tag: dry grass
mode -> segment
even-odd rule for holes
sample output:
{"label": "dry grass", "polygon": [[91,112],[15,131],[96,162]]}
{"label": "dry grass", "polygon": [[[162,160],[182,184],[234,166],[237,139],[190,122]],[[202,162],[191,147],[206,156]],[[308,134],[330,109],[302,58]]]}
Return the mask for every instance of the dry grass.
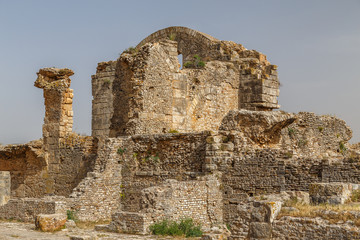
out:
{"label": "dry grass", "polygon": [[[360,214],[360,202],[353,203],[349,203],[341,205],[332,205],[326,204],[314,205],[304,204],[293,200],[285,203],[283,207],[292,207],[296,209],[292,211],[287,208],[282,208],[282,209],[277,218],[279,219],[284,216],[303,217],[307,217],[311,218],[320,217],[328,221],[333,224],[341,221],[345,222],[349,220],[353,221],[356,226],[360,227],[360,220],[358,217]],[[359,212],[359,214],[354,214],[354,212]]]}

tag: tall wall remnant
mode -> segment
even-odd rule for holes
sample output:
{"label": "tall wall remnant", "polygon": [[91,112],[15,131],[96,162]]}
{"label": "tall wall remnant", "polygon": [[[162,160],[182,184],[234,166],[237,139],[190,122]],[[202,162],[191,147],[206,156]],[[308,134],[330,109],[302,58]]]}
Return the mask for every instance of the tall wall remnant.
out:
{"label": "tall wall remnant", "polygon": [[[250,110],[263,110],[268,111],[278,108],[277,98],[279,94],[279,82],[277,76],[277,66],[271,64],[266,60],[266,56],[254,50],[248,50],[240,44],[228,41],[222,41],[203,33],[183,27],[171,27],[155,32],[139,43],[137,47],[123,52],[117,62],[103,62],[98,65],[97,72],[93,77],[93,109],[92,132],[95,137],[115,137],[125,135],[140,134],[165,133],[174,130],[181,132],[189,132],[209,130],[217,130],[223,118],[229,110],[245,109]],[[178,54],[183,54],[184,69],[180,69]],[[194,64],[197,60],[206,63],[203,67]]]}

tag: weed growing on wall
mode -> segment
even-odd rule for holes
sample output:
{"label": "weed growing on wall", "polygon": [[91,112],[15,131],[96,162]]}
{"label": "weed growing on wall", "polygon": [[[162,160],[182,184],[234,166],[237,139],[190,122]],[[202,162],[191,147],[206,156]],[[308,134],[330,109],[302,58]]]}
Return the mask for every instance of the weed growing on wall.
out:
{"label": "weed growing on wall", "polygon": [[184,63],[184,68],[204,68],[206,64],[204,63],[206,62],[202,61],[200,56],[196,54],[196,55],[193,56],[194,60],[192,61],[188,61]]}
{"label": "weed growing on wall", "polygon": [[70,220],[76,221],[78,220],[77,216],[77,212],[73,210],[67,210],[66,215],[67,213],[67,219]]}

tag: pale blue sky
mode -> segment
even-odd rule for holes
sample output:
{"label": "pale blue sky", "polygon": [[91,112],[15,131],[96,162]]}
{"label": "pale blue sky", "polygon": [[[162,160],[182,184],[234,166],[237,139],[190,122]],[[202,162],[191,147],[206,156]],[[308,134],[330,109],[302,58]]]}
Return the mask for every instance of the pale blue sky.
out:
{"label": "pale blue sky", "polygon": [[291,112],[308,111],[324,114],[333,114],[345,120],[354,132],[353,141],[360,141],[360,93],[360,0],[286,0],[212,1],[208,0],[156,1],[144,0],[140,1],[80,0],[0,0],[0,139],[0,143],[22,143],[41,137],[44,112],[42,90],[33,87],[37,71],[44,67],[67,67],[76,71],[71,81],[74,92],[74,130],[80,133],[91,134],[91,75],[95,73],[98,61],[116,60],[121,52],[130,46],[134,46],[148,35],[160,29],[171,26],[185,26],[211,35],[222,40],[230,40],[242,44],[249,49],[255,49],[267,55],[270,62],[279,66],[278,72],[282,84],[279,101],[282,110]]}

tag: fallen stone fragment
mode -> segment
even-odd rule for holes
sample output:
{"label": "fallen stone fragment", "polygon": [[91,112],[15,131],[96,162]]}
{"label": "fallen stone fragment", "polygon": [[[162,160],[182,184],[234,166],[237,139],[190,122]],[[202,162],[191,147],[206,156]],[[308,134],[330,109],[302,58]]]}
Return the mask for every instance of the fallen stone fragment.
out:
{"label": "fallen stone fragment", "polygon": [[67,216],[63,214],[41,214],[37,216],[36,215],[35,222],[36,229],[45,232],[51,232],[60,230],[64,228],[67,220]]}

